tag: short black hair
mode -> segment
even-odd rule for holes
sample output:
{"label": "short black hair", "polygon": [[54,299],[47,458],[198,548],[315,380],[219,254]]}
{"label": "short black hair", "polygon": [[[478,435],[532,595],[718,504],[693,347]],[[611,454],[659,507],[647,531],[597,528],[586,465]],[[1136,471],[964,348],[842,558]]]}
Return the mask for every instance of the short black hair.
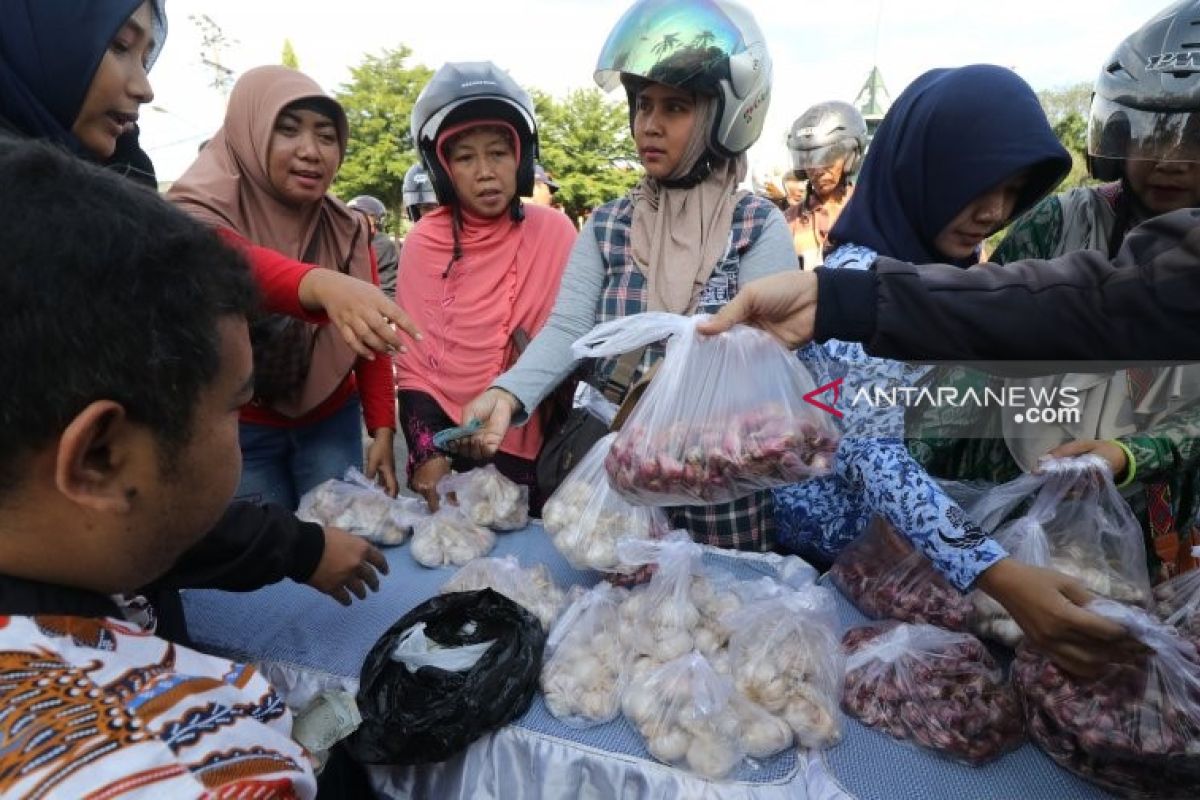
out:
{"label": "short black hair", "polygon": [[25,458],[55,437],[90,403],[106,399],[122,404],[130,418],[154,432],[168,461],[189,440],[199,391],[213,382],[220,365],[218,321],[227,316],[246,316],[257,307],[257,294],[246,262],[213,233],[151,191],[51,145],[0,137],[0,388],[0,493],[15,486]]}

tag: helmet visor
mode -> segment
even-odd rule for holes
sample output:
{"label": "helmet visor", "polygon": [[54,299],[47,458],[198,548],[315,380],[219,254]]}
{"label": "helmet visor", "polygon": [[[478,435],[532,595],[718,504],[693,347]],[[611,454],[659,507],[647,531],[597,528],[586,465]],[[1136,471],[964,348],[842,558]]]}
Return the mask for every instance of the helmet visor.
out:
{"label": "helmet visor", "polygon": [[1195,163],[1200,161],[1200,111],[1154,111],[1130,108],[1098,96],[1093,99],[1088,135],[1088,152],[1093,158]]}
{"label": "helmet visor", "polygon": [[856,143],[849,140],[842,140],[829,145],[807,149],[791,149],[793,169],[799,172],[804,172],[811,169],[819,169],[831,167],[850,156],[856,148]]}
{"label": "helmet visor", "polygon": [[619,86],[622,73],[673,86],[684,87],[697,77],[712,76],[718,69],[727,68],[728,58],[747,49],[741,28],[713,0],[695,0],[685,3],[674,0],[643,0],[627,11],[611,32],[601,52],[594,75],[595,82],[607,92]]}

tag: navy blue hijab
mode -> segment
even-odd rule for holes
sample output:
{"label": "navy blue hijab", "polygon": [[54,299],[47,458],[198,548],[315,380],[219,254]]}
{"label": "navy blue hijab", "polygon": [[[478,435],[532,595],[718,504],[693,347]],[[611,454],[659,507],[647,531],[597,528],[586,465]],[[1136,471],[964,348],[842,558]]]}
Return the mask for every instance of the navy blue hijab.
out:
{"label": "navy blue hijab", "polygon": [[[112,40],[144,0],[6,0],[3,21],[0,25],[0,120],[25,136],[51,140],[83,155],[82,147],[71,131],[99,65]],[[163,44],[166,27],[163,0],[152,0],[155,46],[151,62]]]}
{"label": "navy blue hijab", "polygon": [[1053,189],[1071,168],[1071,157],[1054,135],[1032,88],[1011,70],[993,65],[975,65],[952,69],[934,69],[920,76],[901,93],[879,127],[858,178],[854,194],[829,234],[834,243],[866,245],[884,256],[919,264],[949,260],[934,249],[934,239],[968,203],[1022,170],[1030,169],[1029,179],[1015,206],[1013,218],[1024,212]]}

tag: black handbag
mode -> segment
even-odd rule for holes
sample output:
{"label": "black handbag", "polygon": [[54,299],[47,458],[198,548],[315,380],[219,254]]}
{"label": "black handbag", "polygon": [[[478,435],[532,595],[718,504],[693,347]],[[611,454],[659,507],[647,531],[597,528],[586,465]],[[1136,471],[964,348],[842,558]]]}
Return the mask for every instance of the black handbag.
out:
{"label": "black handbag", "polygon": [[[610,427],[585,408],[571,408],[561,425],[545,440],[536,462],[536,478],[542,497],[547,498],[554,492],[573,468],[599,440],[610,432]],[[645,352],[645,347],[620,356],[602,392],[613,403],[621,403],[627,392],[631,380]]]}

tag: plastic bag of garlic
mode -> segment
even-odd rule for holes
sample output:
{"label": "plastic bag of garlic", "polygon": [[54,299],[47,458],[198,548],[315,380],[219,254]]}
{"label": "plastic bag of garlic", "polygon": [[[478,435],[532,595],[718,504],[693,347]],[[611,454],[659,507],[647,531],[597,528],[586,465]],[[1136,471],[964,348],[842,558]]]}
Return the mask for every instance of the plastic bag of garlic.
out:
{"label": "plastic bag of garlic", "polygon": [[566,603],[566,594],[553,580],[546,566],[540,563],[527,568],[522,567],[515,555],[493,558],[476,558],[465,565],[441,587],[440,593],[462,592],[490,588],[514,601],[538,618],[544,630],[548,632]]}
{"label": "plastic bag of garlic", "polygon": [[632,679],[622,695],[621,709],[645,739],[650,753],[660,761],[688,769],[710,779],[720,779],[729,775],[747,756],[766,758],[792,745],[792,735],[787,725],[736,693],[729,678],[718,674],[702,654],[692,652]]}
{"label": "plastic bag of garlic", "polygon": [[743,696],[787,723],[802,748],[824,748],[840,740],[838,709],[843,671],[843,660],[836,630],[836,619],[833,596],[824,588],[812,586],[796,591],[780,590],[776,595],[750,603],[722,618],[723,625],[733,631],[728,650],[735,688]]}
{"label": "plastic bag of garlic", "polygon": [[616,436],[614,432],[602,438],[584,456],[544,505],[542,519],[544,528],[556,547],[574,568],[610,572],[631,572],[633,567],[621,564],[617,556],[617,543],[623,540],[660,538],[669,528],[664,513],[659,509],[633,505],[612,488],[604,464]]}
{"label": "plastic bag of garlic", "polygon": [[529,524],[529,491],[527,486],[518,485],[500,473],[492,463],[464,473],[451,473],[438,481],[437,490],[443,501],[459,507],[469,519],[477,525],[499,531],[510,531],[522,529]]}
{"label": "plastic bag of garlic", "polygon": [[[1044,459],[1039,465],[1039,473],[1025,475],[989,490],[965,510],[1018,560],[1052,569],[1077,579],[1089,591],[1129,605],[1147,606],[1151,593],[1143,534],[1135,515],[1116,487],[1106,462],[1098,457],[1087,455],[1073,458]],[[976,611],[974,628],[978,634],[1012,645],[1018,644],[1022,634],[1005,610],[983,592],[976,592],[972,596]]]}
{"label": "plastic bag of garlic", "polygon": [[347,471],[343,480],[331,479],[316,486],[301,498],[296,512],[297,518],[325,526],[337,527],[365,538],[377,545],[392,546],[403,544],[418,521],[429,516],[424,501],[416,498],[393,498],[388,496],[379,485],[365,477],[358,469],[351,467]]}
{"label": "plastic bag of garlic", "polygon": [[410,550],[414,560],[426,567],[434,568],[451,565],[462,566],[475,559],[488,554],[495,546],[495,535],[490,529],[477,525],[457,507],[447,505],[415,525]]}
{"label": "plastic bag of garlic", "polygon": [[585,728],[612,720],[620,712],[620,694],[625,682],[625,651],[620,642],[618,608],[627,595],[626,590],[602,582],[575,599],[567,608],[552,629],[546,645],[546,660],[541,673],[541,685],[548,710],[559,720],[572,727]]}

